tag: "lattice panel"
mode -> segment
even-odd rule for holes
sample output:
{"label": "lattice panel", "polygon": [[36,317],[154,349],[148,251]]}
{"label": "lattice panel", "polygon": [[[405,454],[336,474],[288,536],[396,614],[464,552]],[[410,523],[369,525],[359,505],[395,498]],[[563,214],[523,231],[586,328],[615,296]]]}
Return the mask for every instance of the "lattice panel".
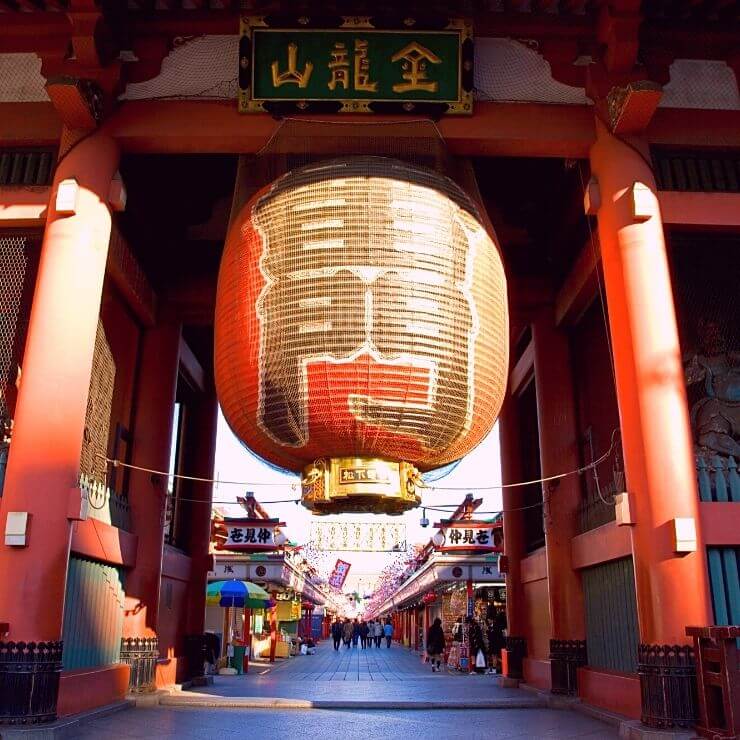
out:
{"label": "lattice panel", "polygon": [[431,469],[467,454],[488,432],[496,419],[503,398],[508,361],[506,284],[497,247],[481,224],[475,204],[454,182],[434,172],[383,157],[349,157],[310,165],[290,172],[244,206],[227,241],[219,279],[216,319],[216,381],[222,408],[235,433],[260,455],[286,467],[299,468],[321,456],[365,456],[407,461]]}
{"label": "lattice panel", "polygon": [[107,454],[116,369],[111,349],[101,320],[99,318],[96,337],[90,388],[86,413],[85,428],[80,465],[81,473],[96,481],[104,481],[106,467],[105,459],[98,456]]}
{"label": "lattice panel", "polygon": [[35,274],[37,255],[34,243],[28,235],[7,233],[0,233],[0,426],[12,417],[15,409],[16,382],[23,352],[28,323],[33,279]]}

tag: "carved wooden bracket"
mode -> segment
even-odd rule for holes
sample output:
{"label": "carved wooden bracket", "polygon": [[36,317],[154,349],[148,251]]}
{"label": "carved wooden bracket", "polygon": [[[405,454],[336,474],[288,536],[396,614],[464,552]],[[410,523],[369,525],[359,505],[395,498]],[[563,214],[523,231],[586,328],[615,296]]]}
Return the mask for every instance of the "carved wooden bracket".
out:
{"label": "carved wooden bracket", "polygon": [[102,118],[104,100],[102,91],[98,84],[92,80],[66,76],[54,76],[47,80],[46,89],[49,96],[64,124],[71,129],[90,130],[96,127]]}
{"label": "carved wooden bracket", "polygon": [[659,84],[649,80],[643,80],[632,82],[623,87],[612,87],[606,98],[606,108],[607,122],[612,132],[616,134],[634,134],[645,130],[657,108],[662,95],[662,89]]}

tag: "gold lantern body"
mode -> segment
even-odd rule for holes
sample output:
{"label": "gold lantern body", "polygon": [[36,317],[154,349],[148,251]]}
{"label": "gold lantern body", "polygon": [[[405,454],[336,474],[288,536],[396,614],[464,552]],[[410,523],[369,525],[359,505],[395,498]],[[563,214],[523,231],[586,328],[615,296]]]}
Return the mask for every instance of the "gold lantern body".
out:
{"label": "gold lantern body", "polygon": [[246,203],[228,236],[219,277],[216,313],[215,372],[220,403],[233,432],[255,452],[272,463],[303,474],[303,503],[316,512],[367,511],[398,513],[419,504],[419,471],[438,467],[466,455],[491,430],[503,401],[508,363],[508,323],[505,276],[496,244],[481,223],[472,200],[455,184],[437,173],[387,158],[355,157],[314,164],[288,173]]}

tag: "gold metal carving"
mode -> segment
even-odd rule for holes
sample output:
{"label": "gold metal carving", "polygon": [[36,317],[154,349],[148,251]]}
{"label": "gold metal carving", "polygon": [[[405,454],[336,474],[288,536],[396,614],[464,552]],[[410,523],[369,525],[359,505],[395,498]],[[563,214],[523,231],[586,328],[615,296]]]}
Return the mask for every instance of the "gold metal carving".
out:
{"label": "gold metal carving", "polygon": [[302,72],[297,69],[297,58],[298,48],[295,43],[290,43],[287,50],[288,62],[287,70],[283,72],[280,71],[280,65],[278,60],[274,60],[271,65],[271,69],[273,86],[277,88],[285,84],[295,84],[302,89],[307,87],[312,73],[314,65],[310,61],[306,63]]}
{"label": "gold metal carving", "polygon": [[438,82],[428,80],[426,71],[427,63],[438,64],[442,62],[440,58],[428,49],[417,42],[412,42],[392,56],[391,61],[396,62],[404,59],[402,66],[403,71],[402,78],[407,82],[394,84],[392,88],[394,92],[399,93],[414,91],[436,92],[438,88]]}
{"label": "gold metal carving", "polygon": [[302,504],[316,514],[361,513],[372,513],[398,515],[419,505],[422,501],[417,489],[422,480],[419,471],[409,463],[370,458],[333,458],[318,461],[304,469],[302,480]]}

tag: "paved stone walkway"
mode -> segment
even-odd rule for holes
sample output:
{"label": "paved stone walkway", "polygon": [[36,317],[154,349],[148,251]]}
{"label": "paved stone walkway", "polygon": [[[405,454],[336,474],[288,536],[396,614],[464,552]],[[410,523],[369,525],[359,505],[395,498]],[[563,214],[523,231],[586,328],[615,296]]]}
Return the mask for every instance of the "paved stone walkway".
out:
{"label": "paved stone walkway", "polygon": [[565,710],[539,709],[513,710],[448,710],[426,711],[348,710],[257,710],[174,708],[161,708],[131,709],[88,723],[74,735],[75,740],[107,740],[155,738],[159,740],[235,740],[239,738],[268,738],[272,740],[304,740],[308,738],[337,738],[341,740],[478,740],[617,740],[616,730],[593,719]]}
{"label": "paved stone walkway", "polygon": [[248,674],[241,676],[216,676],[213,686],[198,688],[167,700],[168,705],[181,704],[199,697],[270,697],[324,702],[328,700],[388,702],[421,701],[477,702],[499,700],[504,704],[514,703],[534,706],[541,703],[525,691],[497,686],[497,676],[461,673],[444,669],[441,673],[432,673],[430,665],[423,663],[420,655],[396,643],[390,648],[341,648],[337,653],[329,642],[321,642],[315,655],[297,656],[272,665],[252,664]]}

